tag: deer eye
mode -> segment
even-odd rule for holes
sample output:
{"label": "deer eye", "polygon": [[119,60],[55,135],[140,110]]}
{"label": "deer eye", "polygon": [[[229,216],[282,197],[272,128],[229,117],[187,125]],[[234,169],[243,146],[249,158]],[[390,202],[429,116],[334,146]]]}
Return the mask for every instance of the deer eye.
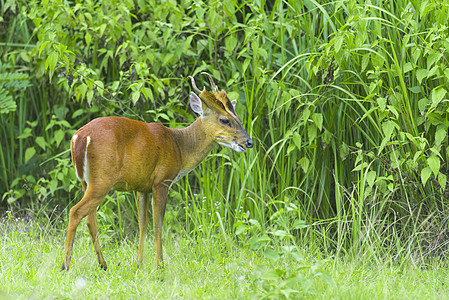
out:
{"label": "deer eye", "polygon": [[231,127],[232,127],[231,124],[232,123],[228,120],[230,119],[219,119],[221,124]]}

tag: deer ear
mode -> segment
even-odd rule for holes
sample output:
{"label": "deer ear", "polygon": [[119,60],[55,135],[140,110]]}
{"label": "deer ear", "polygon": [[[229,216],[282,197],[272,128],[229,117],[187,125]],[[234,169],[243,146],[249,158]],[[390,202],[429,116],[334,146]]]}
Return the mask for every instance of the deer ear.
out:
{"label": "deer ear", "polygon": [[231,103],[235,111],[236,103],[237,105],[237,100],[232,100]]}
{"label": "deer ear", "polygon": [[190,95],[190,106],[194,112],[198,113],[202,118],[203,115],[203,111],[202,104],[203,106],[201,99],[193,92],[191,92]]}

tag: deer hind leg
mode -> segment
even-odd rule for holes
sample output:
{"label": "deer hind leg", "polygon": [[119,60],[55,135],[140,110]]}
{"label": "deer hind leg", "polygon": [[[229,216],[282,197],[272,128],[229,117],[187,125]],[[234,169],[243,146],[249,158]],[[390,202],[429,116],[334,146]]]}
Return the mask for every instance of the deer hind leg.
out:
{"label": "deer hind leg", "polygon": [[87,222],[88,230],[92,239],[92,242],[97,255],[97,258],[100,265],[103,270],[107,270],[107,266],[102,254],[100,246],[98,240],[97,228],[96,209],[94,211],[89,213],[87,216]]}
{"label": "deer hind leg", "polygon": [[[95,219],[96,214],[96,210],[98,206],[101,202],[109,190],[110,189],[99,189],[96,186],[96,191],[90,187],[93,185],[89,185],[82,199],[70,210],[69,217],[69,222],[67,235],[67,239],[65,249],[65,256],[60,270],[69,270],[72,251],[76,230],[81,220],[89,214],[93,214],[89,221],[93,221],[91,219]],[[89,224],[89,231],[91,231],[90,226],[96,231],[96,219],[95,221],[95,225]],[[99,260],[103,258],[100,251]],[[104,262],[103,268],[106,269],[106,265]],[[95,241],[94,246],[95,248]],[[98,246],[98,240],[97,243]]]}
{"label": "deer hind leg", "polygon": [[138,213],[139,235],[139,245],[137,257],[137,265],[141,265],[143,261],[143,248],[149,221],[148,217],[149,203],[149,193],[137,193],[137,205]]}

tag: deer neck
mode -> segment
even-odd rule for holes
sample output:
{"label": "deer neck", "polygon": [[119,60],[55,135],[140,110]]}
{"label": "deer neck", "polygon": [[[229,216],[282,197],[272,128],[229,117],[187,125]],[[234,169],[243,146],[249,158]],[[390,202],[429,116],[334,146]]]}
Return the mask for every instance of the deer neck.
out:
{"label": "deer neck", "polygon": [[204,125],[201,118],[199,118],[187,127],[180,129],[174,129],[174,136],[178,144],[181,153],[182,161],[182,165],[181,170],[187,172],[188,172],[197,166],[209,153],[213,147],[213,136],[209,136],[206,132]]}

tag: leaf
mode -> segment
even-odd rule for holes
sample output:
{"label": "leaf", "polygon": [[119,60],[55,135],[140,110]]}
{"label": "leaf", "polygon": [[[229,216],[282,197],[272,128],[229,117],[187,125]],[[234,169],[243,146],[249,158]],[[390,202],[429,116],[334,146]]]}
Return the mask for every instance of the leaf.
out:
{"label": "leaf", "polygon": [[426,69],[418,69],[416,72],[416,77],[419,83],[420,84],[421,84],[423,79],[427,77],[428,73],[428,70]]}
{"label": "leaf", "polygon": [[439,125],[435,134],[435,145],[440,145],[444,140],[447,134],[447,129],[443,126]]}
{"label": "leaf", "polygon": [[45,140],[42,136],[38,136],[38,138],[37,136],[35,140],[36,144],[38,144],[44,151],[46,148],[47,144]]}
{"label": "leaf", "polygon": [[382,97],[378,97],[380,98],[377,98],[377,102],[381,111],[385,111],[387,102],[387,99]]}
{"label": "leaf", "polygon": [[15,111],[17,107],[16,104],[11,95],[8,95],[8,91],[5,89],[1,87],[0,88],[0,114],[7,113],[11,111]]}
{"label": "leaf", "polygon": [[140,97],[140,92],[141,91],[137,90],[133,92],[132,93],[132,101],[134,105],[136,104]]}
{"label": "leaf", "polygon": [[146,99],[151,101],[152,103],[154,102],[153,93],[151,89],[152,88],[143,87],[142,89],[142,93]]}
{"label": "leaf", "polygon": [[310,111],[309,109],[305,109],[302,114],[302,118],[304,122],[307,122],[311,112]]}
{"label": "leaf", "polygon": [[89,47],[91,43],[92,37],[90,33],[88,32],[86,32],[85,37],[85,39],[87,47]]}
{"label": "leaf", "polygon": [[62,130],[61,129],[57,130],[54,134],[54,141],[57,147],[59,147],[59,146],[65,135],[65,132]]}
{"label": "leaf", "polygon": [[250,246],[251,250],[258,250],[266,246],[271,240],[271,239],[268,235],[264,234],[263,235],[258,237],[256,236],[250,239]]}
{"label": "leaf", "polygon": [[433,65],[436,62],[441,59],[442,55],[442,53],[436,52],[431,54],[427,57],[427,68],[430,69]]}
{"label": "leaf", "polygon": [[382,128],[385,135],[385,138],[389,140],[396,125],[397,124],[393,121],[389,120],[387,121],[382,123]]}
{"label": "leaf", "polygon": [[308,131],[309,143],[311,144],[313,143],[317,135],[317,126],[313,123],[308,125]]}
{"label": "leaf", "polygon": [[374,184],[375,180],[377,176],[375,175],[377,175],[375,171],[371,171],[367,173],[366,178],[367,181],[369,186],[372,187]]}
{"label": "leaf", "polygon": [[311,118],[312,118],[312,119],[316,125],[320,132],[322,130],[323,124],[323,115],[320,113],[314,113]]}
{"label": "leaf", "polygon": [[428,158],[427,157],[427,162],[431,170],[434,174],[434,175],[436,178],[440,170],[440,158],[436,156],[432,156]]}
{"label": "leaf", "polygon": [[58,52],[54,51],[50,53],[46,60],[45,65],[45,69],[48,69],[50,73],[50,81],[53,75],[54,71],[54,70],[56,66],[59,56]]}
{"label": "leaf", "polygon": [[432,105],[433,106],[435,106],[439,104],[446,94],[447,91],[446,90],[443,86],[439,86],[439,87],[434,88],[431,93]]}
{"label": "leaf", "polygon": [[299,150],[301,150],[302,140],[301,142],[301,137],[298,132],[294,132],[293,134],[293,138],[292,138],[295,145],[298,149]]}
{"label": "leaf", "polygon": [[30,147],[26,149],[25,154],[25,163],[26,163],[35,155],[36,151],[34,147]]}
{"label": "leaf", "polygon": [[277,251],[269,248],[264,251],[264,257],[265,257],[272,260],[274,262],[276,262],[280,257],[280,253]]}
{"label": "leaf", "polygon": [[414,69],[411,63],[409,62],[408,62],[404,64],[403,69],[403,74],[404,74]]}
{"label": "leaf", "polygon": [[425,186],[425,185],[429,178],[432,172],[430,168],[431,167],[427,167],[421,170],[421,179],[424,186]]}
{"label": "leaf", "polygon": [[225,43],[226,49],[229,53],[232,53],[237,45],[238,41],[238,39],[233,35],[231,35],[225,39]]}
{"label": "leaf", "polygon": [[16,137],[18,139],[24,139],[29,137],[32,136],[32,129],[28,127],[26,128],[25,128],[23,133]]}
{"label": "leaf", "polygon": [[305,220],[297,219],[296,219],[293,224],[292,227],[294,229],[298,229],[307,228],[308,226],[306,224]]}
{"label": "leaf", "polygon": [[337,53],[339,52],[341,47],[344,40],[344,37],[341,35],[337,35],[339,36],[335,37],[334,42],[335,52]]}
{"label": "leaf", "polygon": [[51,41],[46,41],[42,43],[39,48],[39,57],[40,55],[45,48],[50,42]]}
{"label": "leaf", "polygon": [[309,166],[310,162],[308,158],[306,157],[302,157],[298,162],[298,163],[303,170],[305,174],[306,173],[307,173]]}

